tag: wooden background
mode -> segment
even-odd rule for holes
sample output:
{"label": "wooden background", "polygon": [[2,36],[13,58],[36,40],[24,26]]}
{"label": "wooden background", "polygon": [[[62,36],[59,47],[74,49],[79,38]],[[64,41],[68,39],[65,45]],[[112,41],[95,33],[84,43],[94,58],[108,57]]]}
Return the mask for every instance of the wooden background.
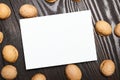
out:
{"label": "wooden background", "polygon": [[[97,20],[105,20],[111,24],[113,32],[110,36],[104,37],[98,36],[94,30],[94,32],[96,47],[98,57],[98,61],[94,62],[82,63],[77,63],[77,65],[81,68],[83,75],[82,80],[120,80],[120,38],[116,37],[114,34],[114,28],[116,24],[120,22],[120,0],[81,0],[81,2],[74,2],[71,0],[59,0],[56,2],[52,4],[45,2],[47,1],[41,0],[0,0],[0,2],[4,2],[5,3],[11,8],[12,12],[11,16],[8,19],[4,20],[0,20],[0,32],[1,30],[4,34],[4,40],[2,44],[0,44],[0,71],[4,65],[9,64],[10,64],[3,60],[2,55],[2,51],[3,47],[7,44],[11,44],[15,46],[18,49],[19,53],[19,57],[17,61],[14,65],[16,66],[18,71],[18,75],[16,79],[14,80],[30,80],[32,76],[36,73],[40,72],[46,75],[47,79],[48,80],[67,80],[64,71],[66,65],[54,67],[45,68],[32,70],[26,71],[25,69],[24,56],[22,44],[21,33],[19,23],[19,19],[23,19],[22,18],[19,14],[19,10],[20,6],[26,3],[35,5],[38,10],[39,14],[38,16],[43,16],[57,14],[72,12],[76,11],[80,11],[90,9],[92,13],[93,26]],[[99,68],[100,63],[105,59],[112,59],[115,63],[116,67],[116,71],[115,72],[112,76],[108,77],[105,77],[100,73]],[[0,80],[5,80],[1,77],[0,75]]]}

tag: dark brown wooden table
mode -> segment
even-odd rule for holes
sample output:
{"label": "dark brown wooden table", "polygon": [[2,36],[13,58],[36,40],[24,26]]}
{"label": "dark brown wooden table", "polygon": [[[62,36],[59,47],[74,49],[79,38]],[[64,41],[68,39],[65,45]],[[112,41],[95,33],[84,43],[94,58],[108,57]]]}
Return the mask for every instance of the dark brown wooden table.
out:
{"label": "dark brown wooden table", "polygon": [[[11,65],[13,65],[16,66],[18,71],[18,75],[16,79],[14,80],[30,80],[32,76],[36,73],[40,72],[46,75],[47,79],[48,80],[67,80],[64,70],[66,65],[59,66],[46,68],[32,70],[26,71],[25,66],[23,48],[22,43],[21,32],[20,28],[19,19],[23,19],[22,18],[19,14],[19,10],[20,6],[26,3],[35,5],[38,10],[39,14],[38,16],[42,16],[58,14],[66,13],[70,12],[86,10],[90,9],[92,13],[93,26],[95,27],[95,22],[102,19],[103,20],[105,20],[111,24],[113,31],[113,32],[110,36],[102,37],[97,34],[96,33],[94,29],[94,32],[95,40],[98,59],[98,60],[94,62],[80,63],[75,64],[77,65],[81,68],[83,75],[82,80],[120,80],[120,38],[116,37],[114,33],[114,28],[116,24],[120,22],[120,0],[81,0],[81,2],[74,2],[71,0],[58,0],[57,2],[50,4],[43,0],[0,0],[0,2],[4,2],[5,3],[11,8],[12,12],[11,16],[8,19],[4,20],[0,20],[0,32],[1,30],[4,34],[4,40],[2,44],[0,44],[0,70],[1,70],[3,66],[11,63],[6,62],[3,58],[2,55],[2,51],[3,47],[7,44],[11,44],[15,46],[18,49],[19,53],[19,57],[16,63]],[[115,72],[112,76],[108,77],[105,77],[100,73],[99,68],[100,63],[106,59],[112,59],[115,63],[116,67],[116,71]],[[0,75],[0,80],[5,80],[1,77]]]}

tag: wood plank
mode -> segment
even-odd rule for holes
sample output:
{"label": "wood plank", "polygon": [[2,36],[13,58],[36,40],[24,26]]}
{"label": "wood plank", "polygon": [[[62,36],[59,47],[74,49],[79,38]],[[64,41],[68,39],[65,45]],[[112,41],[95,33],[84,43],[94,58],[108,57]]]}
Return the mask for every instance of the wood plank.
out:
{"label": "wood plank", "polygon": [[[47,1],[41,0],[0,0],[0,2],[4,2],[5,3],[10,7],[12,11],[12,15],[8,19],[4,20],[0,20],[0,31],[2,31],[3,32],[5,36],[4,40],[2,44],[0,44],[0,70],[1,70],[3,66],[11,63],[6,62],[2,57],[2,48],[7,44],[11,44],[15,46],[18,49],[19,53],[19,57],[17,61],[14,65],[16,66],[18,71],[18,75],[16,79],[14,80],[30,80],[32,76],[36,73],[40,72],[46,75],[47,79],[48,80],[67,80],[64,70],[66,65],[53,67],[38,69],[26,71],[25,69],[24,56],[22,44],[21,34],[19,22],[19,19],[23,19],[22,18],[19,14],[19,10],[20,6],[26,3],[35,5],[38,10],[39,14],[38,16],[42,16],[58,14],[66,13],[70,12],[79,11],[90,9],[92,13],[93,25],[95,25],[96,21],[103,19],[110,23],[112,26],[113,31],[115,26],[118,22],[119,24],[120,19],[119,14],[120,16],[120,1],[118,0],[81,0],[81,2],[74,2],[71,0],[59,0],[56,2],[52,4],[45,2]],[[114,35],[114,31],[111,36],[106,37],[102,37],[97,34],[94,29],[95,40],[97,53],[98,57],[98,61],[94,62],[84,63],[77,63],[77,65],[81,68],[83,75],[82,80],[120,80],[120,75],[119,77],[120,71],[120,39]],[[110,77],[105,77],[100,73],[99,68],[100,63],[105,59],[111,59],[115,62],[116,68],[116,70],[114,74]],[[1,77],[0,75],[0,80],[5,80]]]}

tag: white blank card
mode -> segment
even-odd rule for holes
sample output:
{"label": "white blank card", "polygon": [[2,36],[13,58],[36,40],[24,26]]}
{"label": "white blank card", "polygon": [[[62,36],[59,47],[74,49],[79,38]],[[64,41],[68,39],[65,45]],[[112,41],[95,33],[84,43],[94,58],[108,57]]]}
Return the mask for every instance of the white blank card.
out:
{"label": "white blank card", "polygon": [[94,39],[93,28],[91,16],[91,12],[88,10],[89,11],[84,11],[68,13],[53,15],[48,16],[40,17],[25,19],[21,19],[20,22],[22,38],[24,51],[26,67],[27,70],[30,69],[40,68],[47,67],[63,65],[67,64],[84,62],[88,61],[92,61],[97,60],[95,44]]}

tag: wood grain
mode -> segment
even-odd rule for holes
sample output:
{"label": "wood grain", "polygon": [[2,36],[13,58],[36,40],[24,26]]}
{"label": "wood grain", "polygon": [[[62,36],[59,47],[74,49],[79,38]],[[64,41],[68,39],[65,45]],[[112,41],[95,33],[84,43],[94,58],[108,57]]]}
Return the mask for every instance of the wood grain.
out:
{"label": "wood grain", "polygon": [[[0,31],[2,31],[3,32],[5,37],[3,42],[4,43],[0,44],[0,71],[4,65],[9,64],[11,64],[4,61],[4,60],[2,56],[2,51],[3,47],[7,44],[11,44],[15,46],[18,49],[19,53],[19,58],[15,64],[12,64],[16,66],[18,71],[18,75],[16,79],[14,80],[30,80],[32,76],[36,73],[40,72],[46,75],[47,79],[48,80],[67,80],[64,70],[66,65],[59,66],[46,68],[32,70],[26,71],[25,68],[24,56],[23,49],[21,34],[19,19],[23,19],[22,18],[19,14],[19,10],[20,6],[26,3],[31,4],[32,4],[38,9],[39,15],[37,16],[42,16],[59,14],[72,12],[86,10],[90,9],[92,13],[93,27],[95,25],[96,21],[101,20],[105,20],[111,24],[113,31],[116,24],[120,22],[120,0],[81,0],[81,2],[74,2],[71,0],[58,0],[57,2],[53,3],[48,3],[44,0],[0,0],[0,2],[4,2],[5,3],[11,8],[12,12],[11,16],[8,19],[4,20],[0,20]],[[98,60],[94,62],[81,63],[77,63],[77,64],[82,71],[83,75],[82,80],[120,80],[120,40],[113,32],[112,35],[106,37],[102,37],[97,34],[94,29],[94,32],[96,47],[97,52]],[[112,59],[115,63],[116,67],[116,71],[115,72],[112,76],[108,77],[105,77],[100,73],[99,68],[100,63],[105,59]],[[5,80],[1,77],[0,75],[0,80]]]}

